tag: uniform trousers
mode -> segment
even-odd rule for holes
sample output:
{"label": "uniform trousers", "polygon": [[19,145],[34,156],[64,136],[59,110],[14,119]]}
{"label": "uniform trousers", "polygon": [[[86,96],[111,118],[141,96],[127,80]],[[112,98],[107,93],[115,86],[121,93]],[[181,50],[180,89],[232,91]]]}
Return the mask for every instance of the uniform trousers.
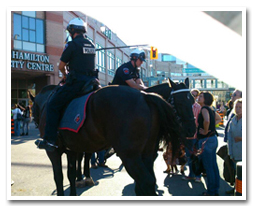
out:
{"label": "uniform trousers", "polygon": [[73,99],[77,96],[87,81],[89,81],[96,77],[87,76],[82,80],[78,81],[78,80],[66,81],[70,83],[63,84],[65,85],[59,87],[54,94],[50,99],[47,104],[46,113],[46,119],[45,134],[44,138],[49,142],[55,144],[57,140],[57,133],[61,115],[61,112],[66,105]]}

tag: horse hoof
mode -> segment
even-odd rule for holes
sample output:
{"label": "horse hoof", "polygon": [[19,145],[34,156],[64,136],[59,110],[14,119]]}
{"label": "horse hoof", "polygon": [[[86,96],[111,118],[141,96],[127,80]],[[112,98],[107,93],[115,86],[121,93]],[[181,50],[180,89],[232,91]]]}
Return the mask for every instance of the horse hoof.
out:
{"label": "horse hoof", "polygon": [[85,181],[85,186],[94,186],[95,184],[92,178],[86,178]]}
{"label": "horse hoof", "polygon": [[79,180],[81,181],[76,181],[76,182],[75,184],[77,188],[81,188],[85,187],[85,180]]}

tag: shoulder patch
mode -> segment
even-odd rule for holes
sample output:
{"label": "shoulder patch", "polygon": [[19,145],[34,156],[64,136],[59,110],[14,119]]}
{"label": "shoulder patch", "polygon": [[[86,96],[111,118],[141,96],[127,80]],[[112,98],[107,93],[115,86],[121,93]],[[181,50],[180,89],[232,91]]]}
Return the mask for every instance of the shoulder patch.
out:
{"label": "shoulder patch", "polygon": [[124,74],[127,74],[125,75],[129,74],[129,69],[128,68],[124,68],[123,70]]}
{"label": "shoulder patch", "polygon": [[64,48],[64,52],[69,45],[68,44],[68,43],[66,43]]}

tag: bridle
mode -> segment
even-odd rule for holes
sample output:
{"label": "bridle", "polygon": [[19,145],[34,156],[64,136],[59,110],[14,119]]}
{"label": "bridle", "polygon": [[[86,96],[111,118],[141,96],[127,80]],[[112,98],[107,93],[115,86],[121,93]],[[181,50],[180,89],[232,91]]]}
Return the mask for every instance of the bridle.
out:
{"label": "bridle", "polygon": [[[167,101],[173,106],[174,113],[176,116],[177,121],[181,124],[182,124],[182,121],[181,122],[182,118],[178,115],[178,113],[175,107],[174,99],[174,95],[182,92],[190,92],[190,89],[182,89],[174,91],[172,88],[172,92],[171,90],[169,97]],[[182,120],[184,121],[189,121],[192,119],[187,119],[189,120]]]}

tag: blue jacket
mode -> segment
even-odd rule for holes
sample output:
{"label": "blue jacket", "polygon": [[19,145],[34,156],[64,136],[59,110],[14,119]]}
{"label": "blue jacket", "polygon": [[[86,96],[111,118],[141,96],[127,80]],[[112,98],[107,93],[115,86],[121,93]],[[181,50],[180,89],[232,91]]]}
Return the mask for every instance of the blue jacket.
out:
{"label": "blue jacket", "polygon": [[228,140],[228,154],[229,154],[231,159],[233,159],[237,161],[242,161],[242,141],[237,142],[236,143],[234,138],[237,137],[242,137],[242,117],[241,119],[237,121],[237,117],[235,115],[230,122],[228,130],[228,136],[227,134]]}

